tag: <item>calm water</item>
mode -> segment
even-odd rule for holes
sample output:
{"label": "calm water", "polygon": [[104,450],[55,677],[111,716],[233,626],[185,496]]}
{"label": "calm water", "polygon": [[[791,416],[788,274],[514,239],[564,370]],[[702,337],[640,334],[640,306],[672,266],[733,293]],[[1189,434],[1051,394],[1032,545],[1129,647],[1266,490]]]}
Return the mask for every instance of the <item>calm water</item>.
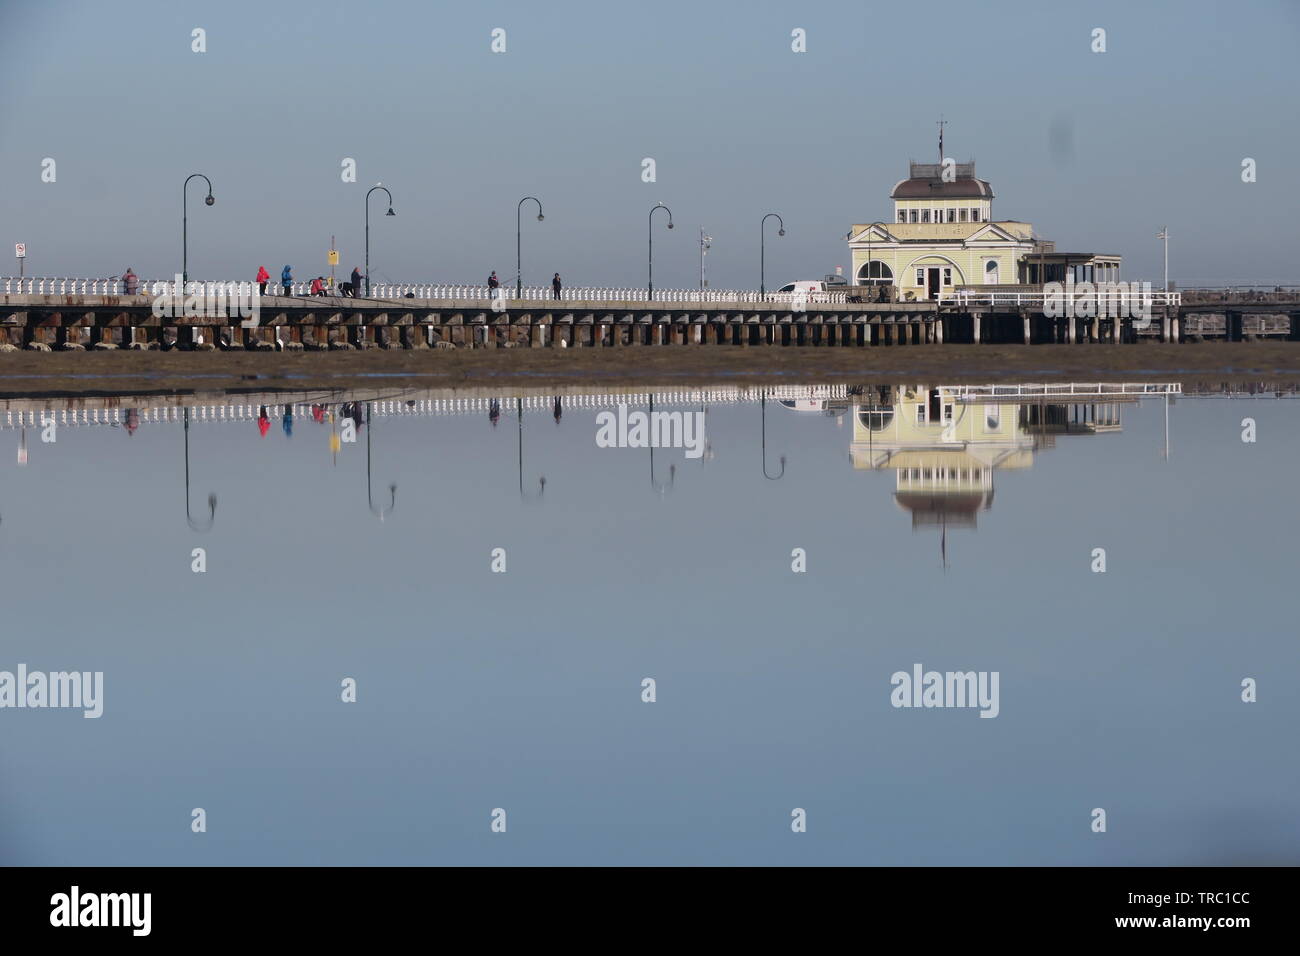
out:
{"label": "calm water", "polygon": [[[1087,410],[957,401],[879,389],[828,403],[655,403],[660,410],[706,411],[705,453],[648,449],[599,447],[597,408],[540,400],[518,420],[513,397],[502,396],[496,425],[483,406],[462,414],[371,416],[348,443],[336,398],[318,423],[302,405],[287,436],[277,407],[263,437],[255,419],[190,424],[191,516],[203,528],[209,491],[219,499],[210,531],[190,530],[185,511],[183,424],[60,426],[52,444],[26,428],[27,464],[18,464],[19,430],[0,430],[0,569],[7,594],[0,669],[103,671],[103,717],[93,721],[70,709],[0,709],[0,861],[22,864],[1188,864],[1300,862],[1295,599],[1300,402],[1273,399],[1179,398],[1167,408],[1160,397]],[[999,710],[891,707],[891,674],[924,669],[999,673]],[[1241,702],[1243,678],[1258,681],[1258,702]],[[207,833],[190,831],[194,807],[207,811]],[[807,811],[807,833],[791,832],[792,809]],[[507,833],[490,832],[494,808],[507,811]],[[1106,809],[1107,833],[1091,832],[1093,808]],[[191,571],[193,548],[206,549],[206,573]],[[356,679],[357,702],[341,701],[343,679]],[[1242,442],[1244,417],[1255,419],[1256,442]],[[1106,573],[1093,573],[1095,548],[1106,549]],[[792,572],[793,549],[806,553],[806,573]],[[505,549],[506,572],[492,572],[495,548]],[[655,702],[642,701],[643,678],[655,680]]]}

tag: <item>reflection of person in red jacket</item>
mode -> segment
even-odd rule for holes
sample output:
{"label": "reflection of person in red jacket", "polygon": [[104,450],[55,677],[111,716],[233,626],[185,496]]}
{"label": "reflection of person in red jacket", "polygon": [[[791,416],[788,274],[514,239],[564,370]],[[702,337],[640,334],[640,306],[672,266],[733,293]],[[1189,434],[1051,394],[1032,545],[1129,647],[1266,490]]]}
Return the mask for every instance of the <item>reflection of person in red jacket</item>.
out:
{"label": "reflection of person in red jacket", "polygon": [[269,431],[270,425],[270,421],[266,406],[262,406],[259,413],[258,426],[261,437],[265,437]]}
{"label": "reflection of person in red jacket", "polygon": [[266,293],[266,287],[271,276],[264,266],[259,266],[256,278],[259,288],[259,294],[264,296]]}

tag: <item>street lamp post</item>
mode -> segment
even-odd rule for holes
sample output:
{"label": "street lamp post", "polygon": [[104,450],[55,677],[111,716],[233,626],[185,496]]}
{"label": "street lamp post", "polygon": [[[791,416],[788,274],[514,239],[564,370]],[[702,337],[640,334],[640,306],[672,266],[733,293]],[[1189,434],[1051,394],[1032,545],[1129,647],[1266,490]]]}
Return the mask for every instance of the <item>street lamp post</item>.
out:
{"label": "street lamp post", "polygon": [[1167,226],[1162,228],[1156,238],[1163,240],[1164,246],[1164,271],[1163,273],[1164,283],[1162,291],[1168,292],[1169,283],[1168,276],[1168,232]]}
{"label": "street lamp post", "polygon": [[868,225],[867,230],[867,236],[868,258],[866,265],[867,278],[867,285],[871,288],[870,297],[870,301],[875,301],[878,293],[872,272],[871,266],[873,261],[873,239],[876,227],[879,226],[887,231],[887,225],[880,221],[876,221]]}
{"label": "street lamp post", "polygon": [[700,226],[700,278],[699,287],[702,292],[706,286],[705,273],[705,256],[707,252],[711,247],[712,237],[706,235],[703,226]]}
{"label": "street lamp post", "polygon": [[768,213],[762,219],[760,225],[760,297],[765,296],[765,223],[767,218],[776,217],[780,225],[778,235],[783,237],[785,233],[783,220],[779,214],[773,213]]}
{"label": "street lamp post", "polygon": [[530,199],[536,203],[538,208],[537,218],[539,222],[544,220],[541,202],[535,197],[528,196],[521,199],[517,207],[517,266],[516,299],[520,298],[522,289],[521,256],[521,213],[522,205]]}
{"label": "street lamp post", "polygon": [[[1169,289],[1168,268],[1168,230],[1165,225],[1156,238],[1163,240],[1164,246],[1164,261],[1162,297],[1162,314],[1163,334],[1166,341],[1172,341],[1173,337],[1169,321],[1169,304],[1168,293]],[[1225,329],[1228,339],[1231,340],[1231,331],[1230,322],[1225,315]]]}
{"label": "street lamp post", "polygon": [[393,201],[390,191],[379,182],[367,192],[365,200],[365,263],[366,267],[365,282],[365,295],[369,298],[371,285],[370,278],[369,245],[370,228],[369,223],[369,197],[376,190],[382,190],[388,195],[389,207],[385,216],[396,216],[392,207]]}
{"label": "street lamp post", "polygon": [[187,523],[191,529],[197,532],[205,532],[210,530],[214,524],[217,499],[215,493],[210,493],[208,497],[209,517],[206,523],[200,523],[193,518],[190,505],[190,478],[188,437],[190,418],[190,411],[187,406],[183,411],[184,455],[184,469]]}
{"label": "street lamp post", "polygon": [[188,281],[187,258],[187,195],[188,183],[194,178],[203,178],[208,186],[208,194],[204,200],[206,205],[211,206],[215,201],[210,180],[203,174],[196,173],[191,175],[184,181],[183,192],[183,250],[182,287],[179,293],[184,294],[184,284]]}
{"label": "street lamp post", "polygon": [[648,299],[653,301],[653,233],[652,226],[654,213],[661,208],[667,212],[669,219],[666,227],[671,230],[673,228],[672,211],[662,203],[657,203],[650,211],[648,218]]}

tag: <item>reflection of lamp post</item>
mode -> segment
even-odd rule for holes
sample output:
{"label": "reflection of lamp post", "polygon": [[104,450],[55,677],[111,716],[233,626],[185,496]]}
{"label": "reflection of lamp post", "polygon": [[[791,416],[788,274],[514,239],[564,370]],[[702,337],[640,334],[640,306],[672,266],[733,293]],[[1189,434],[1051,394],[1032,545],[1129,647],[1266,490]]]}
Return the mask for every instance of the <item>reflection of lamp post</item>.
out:
{"label": "reflection of lamp post", "polygon": [[[518,447],[518,471],[519,491],[521,500],[527,500],[529,496],[524,493],[522,478],[522,399],[517,396]],[[539,490],[536,497],[540,499],[544,493],[546,478],[542,475],[539,479]]]}
{"label": "reflection of lamp post", "polygon": [[368,506],[372,514],[379,518],[381,522],[395,508],[395,501],[396,483],[390,483],[389,487],[390,495],[390,502],[387,508],[381,507],[376,509],[372,494],[371,467],[372,456],[371,439],[373,428],[373,413],[371,404],[366,402],[366,415],[367,483]]}
{"label": "reflection of lamp post", "polygon": [[190,418],[190,411],[187,406],[183,411],[184,457],[184,469],[187,523],[191,529],[197,532],[205,532],[211,530],[214,523],[217,500],[215,493],[210,493],[208,497],[209,517],[205,523],[200,523],[193,518],[190,505],[190,487],[189,446],[188,437]]}
{"label": "reflection of lamp post", "polygon": [[188,281],[187,260],[187,189],[189,181],[195,178],[203,178],[208,185],[208,194],[204,201],[206,205],[212,206],[215,200],[212,194],[212,188],[210,180],[203,174],[196,173],[191,175],[184,181],[183,192],[183,251],[182,288],[179,293],[184,294],[184,283]]}
{"label": "reflection of lamp post", "polygon": [[669,219],[666,227],[671,230],[673,226],[671,211],[662,203],[657,203],[650,211],[648,218],[648,299],[653,300],[653,233],[652,226],[654,213],[662,207],[668,214]]}
{"label": "reflection of lamp post", "polygon": [[389,207],[385,216],[396,216],[392,206],[393,201],[390,191],[381,184],[377,184],[367,192],[365,200],[365,263],[366,267],[365,282],[365,293],[369,298],[371,285],[370,278],[369,245],[369,200],[371,193],[378,189],[382,189],[387,194],[389,201]]}
{"label": "reflection of lamp post", "polygon": [[780,223],[778,235],[783,237],[785,234],[783,220],[778,213],[768,213],[762,219],[760,225],[760,296],[765,295],[765,223],[767,218],[776,217]]}
{"label": "reflection of lamp post", "polygon": [[[650,442],[650,482],[652,489],[659,493],[661,497],[675,484],[675,464],[670,464],[668,481],[666,483],[657,481],[655,476],[654,459],[654,443]],[[649,399],[649,413],[648,422],[653,422],[653,408],[654,396],[652,392]]]}
{"label": "reflection of lamp post", "polygon": [[[711,443],[706,437],[704,450],[700,458],[701,467],[703,468],[707,461],[714,457]],[[706,403],[702,403],[700,412],[703,431],[704,436],[708,434],[707,427],[703,427],[703,423],[707,421],[707,416],[708,408]]]}
{"label": "reflection of lamp post", "polygon": [[764,477],[770,480],[777,480],[783,477],[785,469],[786,459],[784,455],[779,457],[780,471],[776,476],[769,474],[766,459],[766,416],[765,412],[766,402],[766,392],[761,393],[761,432],[762,464]]}
{"label": "reflection of lamp post", "polygon": [[528,196],[521,199],[517,207],[517,271],[516,294],[517,299],[521,297],[522,284],[521,275],[521,211],[523,203],[531,199],[538,205],[537,221],[544,221],[541,202],[535,197]]}

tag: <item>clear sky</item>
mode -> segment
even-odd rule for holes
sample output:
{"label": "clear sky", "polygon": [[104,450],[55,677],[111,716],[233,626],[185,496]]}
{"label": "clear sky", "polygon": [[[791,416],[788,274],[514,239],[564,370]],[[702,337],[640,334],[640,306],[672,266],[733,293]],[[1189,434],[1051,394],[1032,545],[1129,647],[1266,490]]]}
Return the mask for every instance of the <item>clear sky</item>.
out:
{"label": "clear sky", "polygon": [[[888,194],[911,158],[932,161],[941,114],[949,156],[974,160],[996,191],[995,216],[1030,221],[1060,249],[1124,254],[1126,278],[1161,277],[1160,226],[1171,229],[1171,275],[1178,282],[1296,282],[1297,156],[1295,53],[1300,46],[1300,8],[1288,0],[1045,5],[1036,0],[913,4],[844,2],[404,2],[132,0],[128,2],[0,2],[0,241],[29,244],[28,275],[169,275],[180,269],[181,182],[195,170],[211,177],[218,203],[208,209],[192,191],[190,272],[199,278],[251,279],[257,266],[293,265],[299,278],[328,271],[326,251],[335,234],[345,271],[363,261],[363,194],[378,180],[393,189],[397,218],[372,217],[372,275],[397,281],[481,282],[490,269],[514,276],[514,205],[526,194],[542,198],[547,220],[525,219],[524,280],[542,284],[558,269],[569,285],[639,285],[645,278],[647,212],[657,200],[670,205],[678,228],[656,234],[656,285],[681,288],[698,282],[698,226],[714,236],[708,269],[713,287],[757,287],[759,220],[769,210],[784,216],[788,235],[768,240],[768,283],[820,276],[848,262],[843,236],[852,223],[890,217]],[[490,52],[492,29],[506,30],[506,53]],[[1241,161],[1256,160],[1258,182],[1241,182]],[[207,53],[191,52],[193,28],[206,30]],[[343,159],[357,160],[357,183],[341,181]],[[795,28],[807,31],[807,53],[790,50]],[[1096,27],[1106,29],[1106,53],[1090,51]],[[641,181],[645,157],[656,160],[656,183]],[[46,157],[55,159],[56,182],[40,180]]]}
{"label": "clear sky", "polygon": [[[0,429],[0,577],[7,591],[0,669],[104,671],[104,712],[96,721],[69,710],[0,710],[0,864],[462,863],[1236,864],[1300,862],[1300,765],[1293,759],[1300,672],[1294,637],[1297,443],[1294,400],[1180,400],[1170,408],[1172,457],[1163,459],[1163,404],[1125,405],[1121,433],[1061,436],[1025,470],[996,472],[994,502],[974,530],[950,530],[945,573],[936,528],[916,530],[894,499],[896,473],[853,468],[848,422],[767,406],[767,453],[788,458],[782,480],[762,477],[758,405],[713,406],[706,421],[714,457],[690,462],[679,449],[655,457],[660,481],[677,465],[671,491],[652,490],[647,450],[597,447],[594,409],[524,415],[524,479],[548,478],[543,499],[519,501],[517,429],[508,405],[495,429],[486,415],[377,419],[372,444],[376,505],[396,482],[396,505],[381,524],[366,505],[364,436],[331,459],[325,427],[304,419],[261,438],[254,423],[193,425],[190,450],[196,512],[212,490],[220,501],[211,533],[194,534],[185,524],[181,425],[60,428],[52,445],[28,428],[28,465],[16,464],[17,433]],[[1000,711],[892,709],[890,676],[919,662],[927,668],[1000,672]],[[508,810],[507,835],[488,832],[494,807]],[[1242,677],[1258,680],[1258,703],[1240,702]],[[807,834],[789,831],[793,807],[809,811]],[[1089,831],[1094,806],[1110,814],[1107,834]],[[208,811],[208,833],[190,833],[192,808]],[[342,677],[357,679],[357,703],[340,702]],[[191,548],[207,549],[207,572],[191,573]],[[808,572],[791,573],[792,548],[806,549]],[[1107,573],[1089,570],[1095,547],[1107,548]],[[654,705],[640,701],[642,678],[658,681]],[[506,573],[489,570],[494,547],[507,549]],[[1240,441],[1244,416],[1257,420],[1257,442]]]}

